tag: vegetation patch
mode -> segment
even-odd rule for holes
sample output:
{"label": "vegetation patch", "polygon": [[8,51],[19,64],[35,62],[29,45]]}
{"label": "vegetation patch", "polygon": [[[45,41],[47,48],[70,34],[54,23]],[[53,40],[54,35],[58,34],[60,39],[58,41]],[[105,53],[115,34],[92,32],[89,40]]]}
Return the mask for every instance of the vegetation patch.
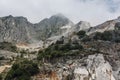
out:
{"label": "vegetation patch", "polygon": [[9,51],[16,52],[17,51],[17,47],[13,44],[9,42],[0,42],[0,49]]}
{"label": "vegetation patch", "polygon": [[5,80],[30,80],[30,77],[38,73],[39,71],[38,65],[32,61],[30,61],[26,59],[25,60],[19,61],[13,64],[13,65],[11,69],[7,74]]}
{"label": "vegetation patch", "polygon": [[53,44],[51,45],[46,49],[42,51],[39,51],[37,59],[40,60],[44,59],[42,58],[46,59],[50,59],[59,57],[66,56],[75,55],[75,52],[72,51],[76,50],[77,52],[76,52],[78,55],[78,50],[79,51],[83,49],[83,46],[77,43],[75,44],[67,43],[65,44]]}
{"label": "vegetation patch", "polygon": [[96,32],[94,37],[93,38],[94,40],[98,40],[111,41],[112,39],[112,33],[109,31],[104,31],[103,33],[99,32]]}
{"label": "vegetation patch", "polygon": [[86,32],[82,30],[80,31],[76,34],[80,37],[78,38],[84,38],[82,37],[86,36]]}

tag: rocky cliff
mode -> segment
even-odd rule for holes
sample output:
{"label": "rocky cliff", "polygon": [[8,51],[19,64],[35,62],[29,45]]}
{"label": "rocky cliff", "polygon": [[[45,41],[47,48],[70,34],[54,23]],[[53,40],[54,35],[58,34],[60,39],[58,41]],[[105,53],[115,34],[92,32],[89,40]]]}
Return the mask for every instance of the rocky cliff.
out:
{"label": "rocky cliff", "polygon": [[102,32],[106,31],[113,30],[115,29],[115,25],[120,22],[120,18],[119,17],[116,19],[110,20],[103,23],[99,25],[92,27],[88,29],[88,34],[90,34],[96,32]]}
{"label": "rocky cliff", "polygon": [[0,42],[6,41],[7,42],[17,42],[15,43],[20,42],[32,42],[33,38],[35,35],[34,36],[35,33],[31,23],[28,22],[26,18],[22,17],[14,17],[10,15],[11,16],[1,17],[0,20]]}
{"label": "rocky cliff", "polygon": [[[43,80],[47,79],[50,80],[119,80],[119,78],[117,77],[116,79],[114,73],[112,69],[112,67],[109,63],[109,62],[105,60],[103,55],[101,54],[97,54],[95,55],[90,55],[87,57],[82,58],[78,58],[70,60],[69,58],[67,61],[67,59],[63,62],[61,63],[59,62],[53,65],[54,64],[48,64],[44,65],[46,66],[46,69],[47,67],[49,71],[45,74],[41,76],[42,75],[37,75],[37,78]],[[117,76],[119,76],[120,75],[115,75]],[[49,76],[46,76],[47,75]]]}
{"label": "rocky cliff", "polygon": [[85,29],[87,29],[91,26],[85,22],[80,22],[80,23],[76,25],[71,21],[67,18],[61,14],[57,14],[50,17],[51,18],[46,18],[39,22],[40,23],[33,24],[28,21],[25,17],[14,17],[10,15],[5,17],[1,17],[0,20],[0,31],[1,29],[0,36],[0,42],[7,41],[5,42],[24,43],[31,43],[38,42],[42,40],[46,40],[47,38],[51,38],[51,37],[67,35],[69,33],[70,33],[81,30],[84,28]]}
{"label": "rocky cliff", "polygon": [[[48,55],[52,57],[47,57],[47,61],[44,61],[44,62],[40,68],[40,73],[34,77],[39,80],[39,79],[44,80],[46,79],[51,80],[119,80],[120,78],[120,59],[120,43],[115,43],[100,41],[91,41],[89,42],[81,43],[84,48],[83,49],[75,48],[75,47],[71,49],[72,48],[67,47],[68,51],[66,53],[65,46],[62,52],[60,54],[56,52],[61,48],[61,45],[57,45],[60,47],[55,46],[55,50],[51,45],[52,48],[48,48],[47,50],[53,50],[51,51],[47,51],[51,53],[44,52],[44,55]],[[73,46],[72,44],[71,46]]]}

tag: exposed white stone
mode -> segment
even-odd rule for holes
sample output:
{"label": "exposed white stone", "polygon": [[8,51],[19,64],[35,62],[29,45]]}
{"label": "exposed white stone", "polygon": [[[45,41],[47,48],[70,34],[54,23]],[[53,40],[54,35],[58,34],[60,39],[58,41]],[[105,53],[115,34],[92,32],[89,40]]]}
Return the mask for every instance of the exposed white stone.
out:
{"label": "exposed white stone", "polygon": [[74,75],[75,79],[73,80],[85,80],[85,78],[88,78],[88,80],[115,80],[115,77],[114,79],[112,68],[108,62],[104,60],[104,58],[102,54],[97,54],[99,55],[92,55],[88,56],[87,62],[87,66],[85,67],[86,66],[83,67],[75,68],[74,72],[75,76]]}
{"label": "exposed white stone", "polygon": [[76,74],[87,75],[88,75],[88,70],[87,72],[86,68],[82,67],[84,68],[79,68],[81,67],[77,68],[74,70],[75,75]]}
{"label": "exposed white stone", "polygon": [[91,26],[89,22],[84,21],[80,21],[76,26],[76,30],[80,31],[81,30],[86,30],[90,28]]}
{"label": "exposed white stone", "polygon": [[61,29],[68,29],[72,27],[68,25],[69,26],[62,26]]}

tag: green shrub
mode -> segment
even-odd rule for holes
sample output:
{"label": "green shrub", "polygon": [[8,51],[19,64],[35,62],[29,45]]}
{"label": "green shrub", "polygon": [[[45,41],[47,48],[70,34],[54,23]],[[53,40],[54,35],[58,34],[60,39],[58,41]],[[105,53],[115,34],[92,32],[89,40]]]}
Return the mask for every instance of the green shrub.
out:
{"label": "green shrub", "polygon": [[0,73],[0,80],[2,80],[2,75]]}
{"label": "green shrub", "polygon": [[[72,50],[82,50],[83,49],[83,45],[82,47],[81,45],[77,43],[78,44],[65,43],[67,44],[54,44],[49,46],[49,47],[42,51],[39,51],[38,54],[37,59],[39,60],[46,59],[46,60],[58,57],[66,56],[66,53],[67,53]],[[72,54],[67,54],[67,55],[71,55]]]}
{"label": "green shrub", "polygon": [[82,50],[83,48],[83,46],[77,43],[78,44],[75,44],[71,46],[71,50]]}
{"label": "green shrub", "polygon": [[0,60],[4,60],[6,58],[4,56],[0,56]]}
{"label": "green shrub", "polygon": [[23,50],[20,51],[21,54],[27,54],[28,52],[27,51],[23,49]]}
{"label": "green shrub", "polygon": [[35,63],[32,62],[34,61],[24,60],[22,61],[21,61],[14,63],[11,69],[6,76],[5,80],[30,80],[30,77],[38,73],[39,71],[38,65]]}
{"label": "green shrub", "polygon": [[17,51],[17,47],[13,44],[9,42],[0,42],[0,49],[5,50],[6,50],[10,51],[15,52]]}
{"label": "green shrub", "polygon": [[80,37],[78,38],[83,38],[86,34],[86,32],[82,30],[80,31],[76,34]]}
{"label": "green shrub", "polygon": [[102,33],[101,39],[107,41],[113,40],[112,39],[112,33],[110,31],[106,31]]}
{"label": "green shrub", "polygon": [[37,59],[40,60],[42,60],[44,57],[44,52],[40,50],[38,53]]}
{"label": "green shrub", "polygon": [[111,41],[112,39],[112,33],[109,31],[104,31],[103,33],[99,32],[96,32],[94,37],[93,38],[94,40],[98,40]]}
{"label": "green shrub", "polygon": [[101,40],[102,36],[102,33],[98,32],[96,32],[94,37],[92,38],[95,40]]}
{"label": "green shrub", "polygon": [[65,51],[71,50],[71,44],[69,43],[67,43],[65,44],[61,46],[60,45],[60,50]]}
{"label": "green shrub", "polygon": [[84,37],[81,41],[84,42],[86,42],[91,41],[91,37],[90,39],[89,36]]}

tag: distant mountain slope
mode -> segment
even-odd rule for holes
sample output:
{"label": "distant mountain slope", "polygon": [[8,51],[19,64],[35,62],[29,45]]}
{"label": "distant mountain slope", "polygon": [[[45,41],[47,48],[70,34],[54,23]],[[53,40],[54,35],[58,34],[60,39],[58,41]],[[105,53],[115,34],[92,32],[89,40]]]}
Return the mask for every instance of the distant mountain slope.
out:
{"label": "distant mountain slope", "polygon": [[32,28],[33,25],[29,22],[28,22],[26,18],[22,17],[14,17],[10,15],[11,16],[1,17],[0,20],[0,41],[3,42],[1,41],[12,42],[16,42],[14,43],[21,42],[32,42],[32,40],[34,36],[35,33],[33,27]]}
{"label": "distant mountain slope", "polygon": [[40,23],[33,24],[29,22],[26,18],[22,17],[14,17],[10,15],[11,16],[1,17],[0,18],[0,42],[7,41],[5,42],[20,43],[34,43],[42,41],[40,40],[44,41],[48,39],[52,40],[56,40],[60,38],[61,36],[70,37],[74,32],[78,32],[78,31],[82,30],[86,31],[88,35],[92,33],[98,32],[102,32],[110,30],[114,30],[116,28],[113,26],[118,25],[119,25],[120,21],[120,18],[104,22],[104,23],[94,27],[91,27],[90,23],[83,21],[78,22],[80,23],[75,24],[66,17],[61,14],[57,14],[50,17],[51,18],[46,18],[39,22]]}
{"label": "distant mountain slope", "polygon": [[[69,19],[64,16],[60,14],[56,14],[58,15],[55,15],[51,17],[48,20],[47,18],[36,24],[33,24],[29,22],[26,18],[22,17],[14,17],[10,15],[11,16],[1,17],[0,18],[0,42],[6,41],[7,42],[22,43],[20,42],[25,43],[33,43],[37,41],[39,42],[40,40],[44,40],[50,37],[51,37],[55,36],[60,35],[65,32],[66,32],[66,30],[74,25]],[[67,26],[69,27],[64,27]]]}
{"label": "distant mountain slope", "polygon": [[54,15],[49,18],[47,18],[38,23],[34,25],[35,27],[34,26],[36,33],[37,31],[37,35],[39,39],[47,39],[47,38],[60,35],[64,33],[69,29],[67,28],[70,28],[74,25],[72,21],[71,21],[67,18],[61,14],[56,14],[58,15]]}
{"label": "distant mountain slope", "polygon": [[115,25],[120,22],[120,17],[119,17],[116,19],[110,20],[103,23],[94,27],[89,28],[88,30],[88,34],[90,34],[96,32],[102,32],[106,31],[113,30],[115,29]]}

